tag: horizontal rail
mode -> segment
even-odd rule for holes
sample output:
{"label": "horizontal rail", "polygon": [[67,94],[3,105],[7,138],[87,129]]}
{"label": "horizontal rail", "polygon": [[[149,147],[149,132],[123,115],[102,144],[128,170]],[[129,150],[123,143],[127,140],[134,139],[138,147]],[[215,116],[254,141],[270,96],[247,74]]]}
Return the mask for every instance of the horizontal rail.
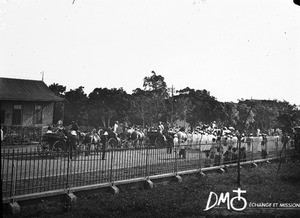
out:
{"label": "horizontal rail", "polygon": [[[169,179],[177,175],[182,175],[199,172],[210,172],[225,167],[236,166],[237,159],[229,158],[225,156],[226,152],[229,148],[221,144],[205,143],[196,144],[192,143],[182,145],[178,147],[163,147],[159,148],[151,147],[140,147],[137,149],[103,149],[99,151],[91,149],[84,150],[70,156],[71,152],[67,152],[59,151],[54,154],[41,153],[35,148],[13,149],[1,149],[1,169],[2,191],[2,198],[5,202],[13,200],[17,201],[28,198],[49,197],[60,195],[71,192],[83,192],[89,190],[106,188],[112,185],[123,185],[151,180]],[[277,159],[281,156],[287,157],[294,151],[290,144],[283,145],[280,140],[273,140],[269,139],[267,145],[263,148],[260,140],[254,138],[250,143],[241,144],[245,149],[245,157],[242,158],[241,165],[251,163],[263,162],[269,160]],[[236,148],[237,144],[232,146]]]}
{"label": "horizontal rail", "polygon": [[[23,195],[15,196],[14,200],[21,203],[26,201],[39,200],[56,197],[58,198],[68,193],[67,189],[62,189],[58,190],[50,191],[39,193],[35,193]],[[210,167],[205,167],[207,168],[189,170],[178,172],[178,175],[186,175],[195,174],[201,172],[205,172],[210,173],[225,167],[236,167],[237,163],[225,165]],[[92,191],[96,190],[109,188],[112,184],[108,182],[108,183],[97,184],[85,186],[75,187],[71,188],[71,192],[75,194],[79,192],[83,192]],[[132,185],[137,183],[144,182],[148,180],[145,176],[141,178],[137,178],[117,181],[113,184],[116,186],[127,185]],[[177,174],[173,173],[164,174],[151,176],[149,178],[152,182],[156,182],[158,180],[169,180],[173,178]],[[241,165],[247,165],[255,163],[261,163],[273,160],[276,160],[280,158],[275,157],[273,158],[261,159],[252,161],[242,162]],[[10,203],[13,198],[3,198],[3,203]]]}

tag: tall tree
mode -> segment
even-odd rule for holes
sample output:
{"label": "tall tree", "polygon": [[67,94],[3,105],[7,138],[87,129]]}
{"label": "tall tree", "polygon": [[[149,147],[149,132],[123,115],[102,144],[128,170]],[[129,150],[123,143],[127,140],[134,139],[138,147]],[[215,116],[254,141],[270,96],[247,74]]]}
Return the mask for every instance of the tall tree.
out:
{"label": "tall tree", "polygon": [[87,100],[87,96],[84,92],[84,88],[85,87],[81,86],[79,88],[72,90],[72,89],[69,91],[65,93],[65,99],[67,100],[66,104],[65,115],[65,121],[66,123],[70,123],[71,121],[75,121],[80,125],[86,125],[88,119],[87,112],[86,104]]}
{"label": "tall tree", "polygon": [[105,127],[111,126],[111,119],[117,120],[118,119],[120,120],[127,116],[128,111],[130,105],[129,96],[122,88],[118,89],[114,88],[113,89],[101,88],[96,88],[89,95],[88,105],[90,117],[93,117],[92,123],[94,126],[100,123]]}
{"label": "tall tree", "polygon": [[282,110],[279,112],[279,116],[277,118],[277,124],[278,126],[283,132],[284,133],[292,134],[293,133],[293,129],[295,126],[300,124],[300,111],[296,105],[292,105],[287,102],[283,102],[281,106],[282,106]]}
{"label": "tall tree", "polygon": [[164,77],[160,75],[158,75],[153,71],[152,70],[152,75],[144,78],[144,84],[143,82],[144,91],[146,91],[150,101],[151,110],[155,111],[154,112],[154,117],[152,118],[154,122],[158,122],[165,110],[165,101],[169,96],[166,82],[164,81]]}
{"label": "tall tree", "polygon": [[153,119],[154,115],[152,110],[151,109],[151,95],[150,91],[146,91],[138,88],[134,90],[133,91],[131,103],[132,119],[136,123],[140,123],[140,119],[144,128],[145,126],[146,125],[152,125],[153,123]]}
{"label": "tall tree", "polygon": [[[64,120],[64,114],[65,106],[65,102],[56,102],[55,101],[54,106],[53,123],[57,123],[60,120]],[[66,97],[65,96],[66,86],[60,85],[58,83],[54,83],[50,85],[49,88],[54,94],[62,98]]]}
{"label": "tall tree", "polygon": [[218,101],[212,96],[210,94],[207,90],[199,90],[191,89],[188,87],[186,88],[178,91],[179,95],[179,98],[183,99],[183,98],[187,99],[186,105],[187,117],[187,121],[192,127],[192,128],[196,126],[199,122],[205,123],[209,123],[216,120],[217,119],[219,115],[218,113],[218,109],[221,108]]}

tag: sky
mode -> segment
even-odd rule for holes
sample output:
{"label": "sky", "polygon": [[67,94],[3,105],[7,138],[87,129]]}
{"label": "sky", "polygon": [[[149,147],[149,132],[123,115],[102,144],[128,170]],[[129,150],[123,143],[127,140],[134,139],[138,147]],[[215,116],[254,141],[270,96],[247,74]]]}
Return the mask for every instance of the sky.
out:
{"label": "sky", "polygon": [[235,102],[239,99],[265,99],[287,101],[300,106],[300,7],[294,4],[292,0],[147,0],[75,0],[74,5],[72,0],[0,0],[0,77],[41,80],[44,74],[44,82],[48,85],[55,83],[66,86],[67,91],[83,85],[85,93],[89,94],[96,88],[123,88],[130,95],[135,88],[142,88],[144,77],[151,76],[152,71],[164,77],[168,87],[173,86],[177,91],[186,87],[200,90],[205,89],[219,101],[230,101]]}

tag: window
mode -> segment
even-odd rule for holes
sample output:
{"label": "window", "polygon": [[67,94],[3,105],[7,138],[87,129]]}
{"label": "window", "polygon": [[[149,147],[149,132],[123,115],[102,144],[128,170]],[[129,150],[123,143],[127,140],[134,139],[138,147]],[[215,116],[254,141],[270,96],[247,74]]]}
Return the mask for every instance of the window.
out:
{"label": "window", "polygon": [[22,109],[21,105],[17,104],[19,105],[14,105],[13,109],[12,118],[12,125],[21,125]]}
{"label": "window", "polygon": [[34,124],[42,124],[42,106],[40,105],[35,105],[34,112]]}
{"label": "window", "polygon": [[5,110],[1,110],[1,124],[5,123]]}

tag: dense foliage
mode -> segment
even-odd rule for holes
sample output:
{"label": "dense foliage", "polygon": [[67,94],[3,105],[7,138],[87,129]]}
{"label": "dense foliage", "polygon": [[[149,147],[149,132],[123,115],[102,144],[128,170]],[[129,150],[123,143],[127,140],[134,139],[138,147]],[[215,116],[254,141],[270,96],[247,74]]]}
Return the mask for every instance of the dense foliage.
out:
{"label": "dense foliage", "polygon": [[205,89],[201,90],[194,89],[187,87],[174,93],[174,89],[168,88],[163,76],[158,75],[153,70],[150,76],[146,76],[143,81],[143,88],[137,88],[130,94],[126,93],[122,88],[117,89],[95,88],[88,96],[84,91],[84,87],[81,86],[74,90],[66,91],[66,87],[55,83],[48,87],[57,95],[66,98],[64,123],[70,123],[73,119],[81,125],[98,127],[99,126],[112,126],[113,122],[117,120],[123,122],[125,121],[130,124],[138,124],[144,126],[151,126],[160,121],[172,123],[177,120],[184,120],[193,128],[200,124],[209,124],[215,120],[220,126],[232,126],[243,131],[254,132],[258,129],[267,133],[271,130],[278,128],[288,133],[292,132],[293,127],[300,124],[300,112],[298,107],[285,101],[271,100],[239,100],[238,103],[228,102],[220,102]]}

